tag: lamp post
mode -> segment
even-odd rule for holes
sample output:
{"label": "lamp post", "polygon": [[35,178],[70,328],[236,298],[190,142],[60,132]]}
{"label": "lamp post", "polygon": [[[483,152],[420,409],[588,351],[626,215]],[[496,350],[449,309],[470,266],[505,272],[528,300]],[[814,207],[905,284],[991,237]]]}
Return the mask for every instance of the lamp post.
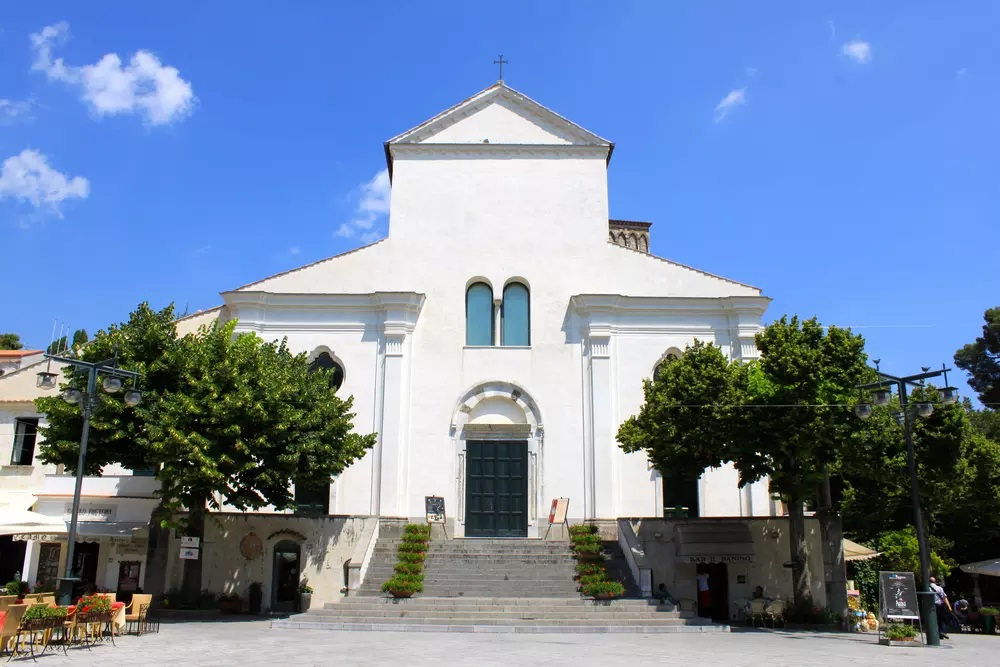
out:
{"label": "lamp post", "polygon": [[[942,365],[942,370],[932,371],[924,367],[922,373],[903,377],[892,376],[878,370],[878,360],[874,360],[880,381],[861,386],[860,390],[871,390],[873,394],[873,405],[883,406],[888,404],[891,396],[891,388],[894,384],[899,395],[901,412],[894,415],[903,428],[907,452],[907,462],[910,475],[911,495],[917,534],[922,581],[922,590],[919,596],[920,611],[927,634],[927,644],[933,646],[940,645],[940,635],[934,605],[934,598],[930,586],[930,553],[922,513],[916,463],[912,435],[912,420],[915,415],[910,412],[907,389],[908,385],[922,386],[924,381],[942,375],[947,386],[947,368]],[[952,405],[958,400],[955,387],[946,386],[940,389],[942,405]],[[914,414],[921,417],[929,417],[933,412],[933,403],[922,401],[915,404]],[[871,404],[859,403],[855,408],[855,414],[862,419],[866,419],[872,415]]]}
{"label": "lamp post", "polygon": [[[80,405],[83,421],[72,506],[64,577],[59,578],[59,604],[68,606],[71,602],[74,583],[80,579],[73,574],[73,563],[83,480],[84,476],[91,415],[101,400],[97,392],[97,381],[99,373],[105,375],[102,385],[107,393],[116,393],[123,388],[122,378],[133,379],[133,387],[125,392],[124,402],[132,408],[141,402],[141,394],[134,385],[139,377],[139,373],[118,368],[117,355],[111,359],[95,363],[79,360],[71,357],[54,355],[46,353],[45,358],[86,370],[88,377],[86,393],[71,386],[63,392],[62,397],[67,403]],[[57,384],[57,375],[48,371],[37,373],[37,386],[45,388],[54,388]]]}

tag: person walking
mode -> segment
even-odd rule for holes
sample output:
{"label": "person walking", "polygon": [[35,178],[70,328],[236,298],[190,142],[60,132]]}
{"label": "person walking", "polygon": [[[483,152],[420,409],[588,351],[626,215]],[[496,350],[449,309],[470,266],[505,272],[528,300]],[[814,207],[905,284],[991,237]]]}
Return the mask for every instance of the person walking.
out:
{"label": "person walking", "polygon": [[712,613],[712,597],[709,582],[709,575],[704,572],[697,573],[698,601],[700,616],[705,617],[711,617]]}
{"label": "person walking", "polygon": [[930,577],[930,586],[931,590],[934,594],[934,598],[936,615],[939,631],[939,636],[943,639],[947,639],[948,635],[946,634],[947,628],[951,625],[950,621],[951,617],[951,606],[947,596],[944,590],[937,582],[936,578]]}

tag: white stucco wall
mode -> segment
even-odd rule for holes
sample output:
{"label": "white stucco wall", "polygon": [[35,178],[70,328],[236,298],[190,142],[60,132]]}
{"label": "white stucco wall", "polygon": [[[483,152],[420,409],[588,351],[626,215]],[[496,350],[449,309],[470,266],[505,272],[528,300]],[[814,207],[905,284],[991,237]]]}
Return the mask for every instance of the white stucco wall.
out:
{"label": "white stucco wall", "polygon": [[[438,133],[389,144],[394,158],[389,238],[370,246],[224,294],[227,315],[239,319],[239,331],[256,331],[269,340],[285,337],[296,352],[328,348],[344,365],[347,378],[340,392],[354,396],[358,431],[380,433],[380,446],[336,480],[332,513],[422,517],[424,495],[444,495],[450,517],[461,520],[464,434],[453,430],[461,396],[478,386],[505,381],[537,407],[541,425],[532,436],[534,487],[530,535],[541,533],[550,498],[569,497],[572,518],[610,518],[623,515],[660,515],[657,482],[643,455],[623,455],[614,439],[618,425],[642,404],[642,381],[669,348],[682,350],[696,338],[717,343],[734,359],[755,357],[752,340],[767,302],[758,289],[608,243],[607,143],[522,106],[500,103],[443,124]],[[531,294],[531,346],[526,348],[469,348],[465,346],[465,291],[474,280],[488,282],[498,300],[506,283],[516,280],[528,286]],[[744,499],[729,477],[708,473],[704,513],[739,517]],[[405,293],[416,306],[406,310],[385,301],[389,293]],[[715,494],[715,486],[732,487]]]}

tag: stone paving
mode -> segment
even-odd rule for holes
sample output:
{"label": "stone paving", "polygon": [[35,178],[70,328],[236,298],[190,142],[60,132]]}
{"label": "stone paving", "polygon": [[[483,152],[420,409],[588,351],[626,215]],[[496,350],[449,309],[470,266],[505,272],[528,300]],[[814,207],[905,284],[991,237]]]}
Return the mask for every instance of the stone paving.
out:
{"label": "stone paving", "polygon": [[[743,632],[703,635],[493,635],[437,633],[352,632],[271,629],[267,620],[163,624],[158,634],[117,638],[117,646],[103,645],[92,648],[71,648],[65,657],[60,649],[44,654],[35,664],[45,666],[155,666],[252,667],[340,665],[435,665],[515,666],[530,665],[658,665],[802,667],[845,664],[854,667],[912,666],[950,664],[975,666],[995,664],[1000,645],[1000,636],[954,635],[939,648],[890,648],[877,645],[875,635],[828,634],[784,631]],[[33,664],[29,658],[7,664]]]}

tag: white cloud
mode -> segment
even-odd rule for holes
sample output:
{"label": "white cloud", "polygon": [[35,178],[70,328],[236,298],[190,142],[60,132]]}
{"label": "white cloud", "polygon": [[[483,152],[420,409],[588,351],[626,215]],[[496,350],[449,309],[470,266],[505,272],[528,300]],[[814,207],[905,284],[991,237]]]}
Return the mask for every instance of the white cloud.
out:
{"label": "white cloud", "polygon": [[850,58],[859,64],[865,64],[869,62],[871,58],[871,48],[868,42],[857,40],[853,40],[842,45],[841,50],[842,54]]}
{"label": "white cloud", "polygon": [[732,110],[738,106],[745,104],[745,95],[746,87],[738,89],[735,89],[729,92],[716,106],[714,110],[714,122],[718,123],[724,119]]}
{"label": "white cloud", "polygon": [[358,194],[358,202],[354,218],[349,222],[341,224],[334,233],[337,236],[348,238],[358,236],[363,243],[371,243],[383,236],[375,227],[389,211],[390,205],[390,183],[388,169],[382,169],[374,177],[355,190]]}
{"label": "white cloud", "polygon": [[19,101],[0,98],[0,125],[7,125],[22,120],[26,120],[30,119],[32,109],[34,105],[32,100],[23,100]]}
{"label": "white cloud", "polygon": [[0,169],[0,200],[7,198],[28,202],[36,208],[47,207],[60,218],[59,204],[67,199],[73,198],[84,199],[88,197],[91,187],[87,179],[79,176],[70,177],[50,167],[46,155],[31,149],[25,149],[20,154],[7,158]]}
{"label": "white cloud", "polygon": [[65,64],[62,58],[53,58],[53,46],[68,40],[69,25],[65,21],[45,27],[40,33],[31,34],[30,38],[35,57],[32,69],[45,72],[49,80],[61,81],[79,87],[83,99],[97,115],[138,114],[151,126],[170,124],[183,119],[192,113],[196,100],[191,84],[180,77],[177,68],[164,65],[150,51],[140,50],[133,54],[126,66],[117,54],[111,53],[105,55],[94,65],[73,66]]}

